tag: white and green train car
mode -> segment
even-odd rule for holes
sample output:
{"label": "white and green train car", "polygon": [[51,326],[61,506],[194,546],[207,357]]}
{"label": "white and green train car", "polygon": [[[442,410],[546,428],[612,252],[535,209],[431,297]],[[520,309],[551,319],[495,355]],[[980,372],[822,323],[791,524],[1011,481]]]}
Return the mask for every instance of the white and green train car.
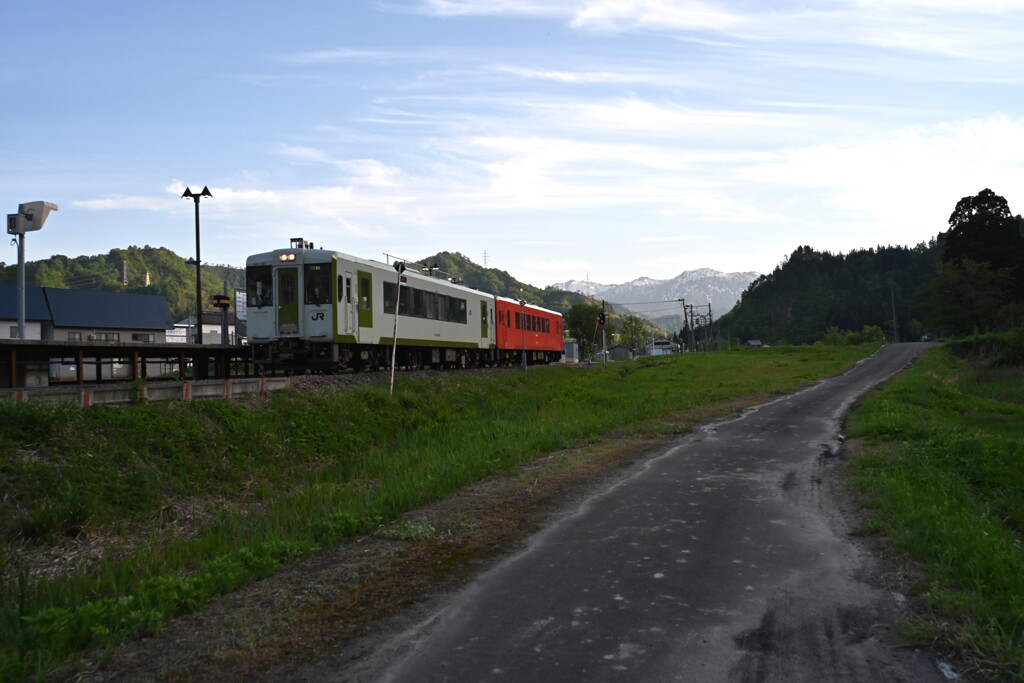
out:
{"label": "white and green train car", "polygon": [[249,256],[246,263],[247,297],[247,334],[256,366],[260,369],[298,371],[311,370],[332,371],[386,367],[390,364],[397,318],[397,365],[407,367],[475,367],[495,364],[499,359],[495,343],[495,296],[424,274],[410,267],[400,274],[393,266],[332,251],[318,249],[296,237],[289,248]]}

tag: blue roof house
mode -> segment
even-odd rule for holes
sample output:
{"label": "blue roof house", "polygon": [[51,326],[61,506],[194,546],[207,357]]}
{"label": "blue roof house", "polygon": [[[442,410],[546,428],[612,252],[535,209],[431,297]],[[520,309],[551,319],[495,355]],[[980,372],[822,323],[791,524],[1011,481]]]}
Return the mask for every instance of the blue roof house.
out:
{"label": "blue roof house", "polygon": [[[25,335],[27,339],[70,341],[148,342],[161,343],[166,341],[166,330],[173,328],[173,319],[164,296],[60,289],[47,287],[26,286],[26,324]],[[18,313],[17,286],[0,284],[0,338],[16,338]]]}

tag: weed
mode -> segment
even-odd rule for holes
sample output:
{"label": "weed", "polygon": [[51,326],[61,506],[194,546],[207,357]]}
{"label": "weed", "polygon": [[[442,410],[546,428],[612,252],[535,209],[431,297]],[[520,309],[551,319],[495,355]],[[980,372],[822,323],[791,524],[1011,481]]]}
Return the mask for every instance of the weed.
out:
{"label": "weed", "polygon": [[939,642],[958,649],[970,658],[1008,664],[1001,673],[1024,678],[1024,552],[1022,548],[1024,510],[1024,393],[1006,383],[1019,369],[974,367],[945,349],[937,349],[866,402],[851,419],[851,434],[868,440],[864,454],[852,461],[859,489],[866,492],[877,515],[875,529],[890,535],[898,547],[924,564],[926,575],[922,592],[933,614],[916,620],[912,629],[917,642]]}

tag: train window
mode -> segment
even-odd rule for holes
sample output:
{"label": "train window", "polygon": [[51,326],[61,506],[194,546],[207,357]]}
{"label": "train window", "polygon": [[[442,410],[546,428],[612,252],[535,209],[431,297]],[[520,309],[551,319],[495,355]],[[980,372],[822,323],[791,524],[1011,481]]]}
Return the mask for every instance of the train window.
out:
{"label": "train window", "polygon": [[327,263],[306,264],[304,270],[305,304],[329,304],[332,300],[330,284],[331,280],[331,266]]}
{"label": "train window", "polygon": [[279,272],[279,296],[281,305],[292,305],[297,303],[297,273],[295,269],[281,269]]}
{"label": "train window", "polygon": [[518,311],[515,314],[515,329],[521,329],[521,315]]}
{"label": "train window", "polygon": [[367,277],[360,277],[359,284],[360,307],[363,309],[370,309],[370,279]]}
{"label": "train window", "polygon": [[423,290],[413,289],[412,292],[412,307],[410,312],[412,316],[417,317],[425,318],[427,309],[426,294]]}
{"label": "train window", "polygon": [[427,307],[426,316],[428,319],[435,320],[439,319],[438,314],[439,304],[437,294],[428,292],[425,295]]}
{"label": "train window", "polygon": [[399,306],[399,313],[403,315],[409,315],[415,304],[417,290],[409,287],[405,287],[401,290]]}
{"label": "train window", "polygon": [[246,276],[247,306],[257,308],[273,305],[272,285],[273,277],[271,266],[251,266],[246,269]]}
{"label": "train window", "polygon": [[[400,292],[397,296],[399,297],[399,314],[407,316],[414,305],[416,290],[410,287],[402,287]],[[396,283],[386,282],[383,285],[383,292],[384,300],[383,309],[386,314],[394,314],[395,310],[396,288]]]}

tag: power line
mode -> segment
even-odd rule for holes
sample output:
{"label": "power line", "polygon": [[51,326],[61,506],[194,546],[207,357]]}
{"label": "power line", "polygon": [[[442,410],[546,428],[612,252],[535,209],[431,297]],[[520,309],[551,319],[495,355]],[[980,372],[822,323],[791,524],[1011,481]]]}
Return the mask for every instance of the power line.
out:
{"label": "power line", "polygon": [[676,299],[674,300],[661,300],[641,302],[607,302],[611,305],[629,306],[672,303],[683,303],[683,299]]}

